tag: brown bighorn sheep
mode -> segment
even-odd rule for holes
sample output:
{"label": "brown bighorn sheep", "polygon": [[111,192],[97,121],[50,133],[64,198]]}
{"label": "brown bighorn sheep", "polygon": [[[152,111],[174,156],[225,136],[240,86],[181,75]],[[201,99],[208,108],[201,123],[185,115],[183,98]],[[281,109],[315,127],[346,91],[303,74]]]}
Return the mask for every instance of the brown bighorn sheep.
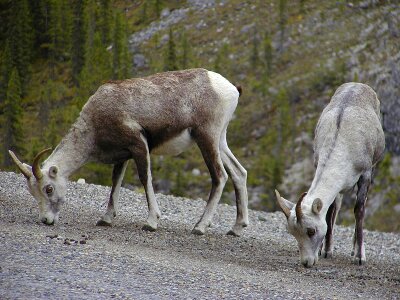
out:
{"label": "brown bighorn sheep", "polygon": [[145,189],[149,212],[147,221],[143,228],[151,231],[156,230],[160,212],[153,189],[150,162],[150,153],[161,154],[178,155],[195,142],[200,149],[211,176],[212,186],[208,201],[203,215],[192,231],[196,234],[203,234],[209,225],[229,175],[232,178],[236,194],[237,214],[236,222],[229,234],[240,235],[244,227],[248,226],[248,200],[246,184],[247,173],[229,149],[226,138],[227,128],[237,105],[240,90],[219,74],[203,69],[191,69],[180,71],[161,73],[146,77],[106,83],[102,85],[84,106],[78,118],[68,133],[43,164],[40,168],[39,161],[50,149],[40,152],[34,160],[32,168],[20,162],[10,150],[12,158],[27,179],[29,191],[39,201],[40,218],[43,223],[52,224],[57,221],[61,204],[64,200],[68,177],[88,161],[95,161],[114,165],[112,177],[112,188],[107,210],[104,216],[98,221],[97,225],[111,225],[116,213],[120,187],[129,159],[133,158],[136,164],[140,180]]}
{"label": "brown bighorn sheep", "polygon": [[[364,264],[366,260],[363,239],[363,228],[364,208],[374,168],[384,153],[385,143],[384,135],[380,120],[380,103],[375,92],[368,85],[357,83],[346,83],[338,88],[327,107],[322,112],[315,131],[314,150],[314,156],[316,168],[315,176],[307,193],[303,193],[296,205],[281,197],[276,190],[277,200],[288,221],[288,230],[296,239],[299,246],[301,263],[308,268],[317,263],[319,251],[324,258],[332,257],[332,246],[333,229],[341,203],[343,193],[353,188],[357,182],[358,187],[356,204],[354,210],[356,222],[352,255],[356,264]],[[322,249],[322,244],[325,237],[325,243]]]}

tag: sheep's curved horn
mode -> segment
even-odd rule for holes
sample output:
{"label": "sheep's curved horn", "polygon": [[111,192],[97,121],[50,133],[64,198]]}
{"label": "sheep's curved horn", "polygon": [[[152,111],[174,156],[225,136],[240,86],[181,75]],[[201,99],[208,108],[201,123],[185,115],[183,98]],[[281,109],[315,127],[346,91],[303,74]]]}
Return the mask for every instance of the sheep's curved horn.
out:
{"label": "sheep's curved horn", "polygon": [[9,150],[9,153],[12,159],[17,166],[25,177],[28,179],[33,175],[31,171],[21,162],[11,150]]}
{"label": "sheep's curved horn", "polygon": [[33,162],[32,166],[32,170],[33,174],[38,181],[42,179],[43,175],[40,168],[39,162],[42,156],[48,152],[49,152],[53,149],[49,148],[46,148],[48,149],[43,150],[37,154]]}
{"label": "sheep's curved horn", "polygon": [[301,207],[301,203],[307,193],[308,192],[304,192],[300,197],[296,205],[295,210],[298,224],[300,222],[303,216],[303,213]]}

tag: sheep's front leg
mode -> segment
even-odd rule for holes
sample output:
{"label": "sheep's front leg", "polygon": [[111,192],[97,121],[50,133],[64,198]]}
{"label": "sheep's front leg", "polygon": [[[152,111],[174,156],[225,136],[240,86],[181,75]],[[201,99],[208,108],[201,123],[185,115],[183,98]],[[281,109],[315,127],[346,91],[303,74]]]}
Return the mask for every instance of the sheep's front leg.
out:
{"label": "sheep's front leg", "polygon": [[151,166],[150,156],[147,141],[145,137],[140,133],[140,140],[137,145],[132,148],[132,152],[137,168],[139,178],[145,190],[149,213],[146,224],[141,228],[144,230],[151,231],[155,231],[158,225],[158,221],[161,215],[156,199],[152,183]]}
{"label": "sheep's front leg", "polygon": [[343,196],[342,194],[338,194],[335,200],[331,205],[328,210],[326,217],[327,227],[327,232],[325,237],[325,241],[323,247],[322,246],[321,256],[325,258],[330,258],[332,257],[333,249],[333,234],[334,228],[336,221],[337,215],[340,209],[342,201]]}
{"label": "sheep's front leg", "polygon": [[371,172],[362,175],[357,183],[358,187],[356,204],[354,209],[355,219],[356,220],[355,231],[353,238],[353,249],[352,254],[354,263],[360,265],[365,264],[366,260],[365,251],[363,240],[363,222],[365,211],[365,205],[367,198],[367,194],[370,186],[371,180]]}
{"label": "sheep's front leg", "polygon": [[[219,138],[215,139],[206,132],[198,134],[195,135],[195,139],[201,151],[203,157],[209,170],[212,181],[212,186],[208,201],[203,214],[201,218],[192,231],[193,234],[202,235],[205,233],[206,228],[210,226],[215,211],[222,194],[223,189],[228,177],[222,162],[219,149]],[[213,132],[213,129],[208,132]]]}
{"label": "sheep's front leg", "polygon": [[101,219],[97,222],[96,226],[111,226],[113,219],[115,218],[117,209],[120,189],[125,172],[127,167],[128,161],[114,165],[112,176],[112,187],[110,197],[105,215],[101,217]]}

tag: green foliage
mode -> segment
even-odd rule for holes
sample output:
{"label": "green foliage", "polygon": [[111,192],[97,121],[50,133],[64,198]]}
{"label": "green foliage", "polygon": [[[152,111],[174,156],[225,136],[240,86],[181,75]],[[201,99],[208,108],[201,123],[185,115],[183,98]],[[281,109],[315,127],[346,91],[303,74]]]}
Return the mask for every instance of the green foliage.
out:
{"label": "green foliage", "polygon": [[85,2],[80,0],[75,0],[72,2],[73,10],[73,20],[72,37],[71,54],[72,76],[73,82],[77,85],[79,82],[79,75],[84,65],[85,59],[85,51],[84,53],[86,42],[86,24],[84,16],[85,6]]}
{"label": "green foliage", "polygon": [[108,47],[111,44],[112,40],[111,36],[112,22],[112,12],[111,1],[109,0],[101,0],[100,3],[99,18],[99,22],[98,29],[101,35],[101,39],[104,46]]}
{"label": "green foliage", "polygon": [[216,57],[214,64],[214,69],[216,72],[225,74],[228,72],[229,68],[229,57],[228,59],[229,51],[229,45],[226,43],[222,45],[222,46],[219,50]]}
{"label": "green foliage", "polygon": [[130,54],[128,50],[127,32],[126,31],[127,29],[125,19],[121,13],[117,12],[115,16],[115,23],[113,39],[113,58],[112,62],[113,74],[113,79],[124,79],[130,77],[131,63]]}
{"label": "green foliage", "polygon": [[252,40],[252,51],[250,60],[252,69],[255,71],[258,69],[259,65],[259,41],[257,35],[257,30],[254,30],[254,32]]}
{"label": "green foliage", "polygon": [[171,71],[178,70],[178,65],[176,52],[176,48],[174,40],[174,36],[172,28],[170,28],[169,33],[169,38],[165,56],[164,63],[164,71]]}
{"label": "green foliage", "polygon": [[180,62],[181,69],[186,69],[189,67],[191,60],[191,53],[190,49],[189,44],[186,33],[184,31],[181,36],[181,47],[182,51],[181,60],[181,64]]}
{"label": "green foliage", "polygon": [[12,1],[10,24],[7,35],[9,40],[12,59],[12,65],[17,68],[21,82],[21,88],[23,94],[25,91],[25,87],[29,79],[29,72],[33,49],[34,31],[32,27],[32,21],[28,3],[28,0],[21,0],[19,1]]}
{"label": "green foliage", "polygon": [[7,88],[12,69],[13,66],[12,61],[11,49],[10,48],[9,40],[7,40],[6,43],[5,48],[1,56],[0,65],[0,111],[2,111],[3,107],[3,103],[5,100]]}
{"label": "green foliage", "polygon": [[49,42],[49,46],[50,60],[53,65],[56,62],[63,62],[70,56],[71,40],[72,18],[72,13],[68,0],[51,0],[49,8],[49,29],[48,29],[50,41]]}
{"label": "green foliage", "polygon": [[285,37],[285,30],[287,22],[287,0],[279,0],[279,6],[278,4],[279,10],[279,48],[280,52],[283,51],[283,45]]}
{"label": "green foliage", "polygon": [[269,34],[267,33],[266,32],[263,43],[264,49],[264,61],[265,73],[264,73],[266,77],[269,77],[272,72],[272,65],[273,55],[272,42]]}
{"label": "green foliage", "polygon": [[79,106],[83,106],[90,95],[91,95],[96,91],[100,84],[112,78],[111,56],[109,51],[108,52],[102,42],[100,32],[95,33],[93,42],[91,45],[87,44],[86,52],[85,64],[80,75],[79,86],[80,86],[79,93]]}
{"label": "green foliage", "polygon": [[21,119],[23,114],[21,99],[21,86],[20,79],[17,68],[15,66],[11,73],[7,89],[6,100],[4,106],[4,123],[3,134],[4,138],[3,143],[3,163],[6,168],[12,165],[12,162],[9,156],[8,151],[10,149],[19,153],[21,153],[23,149],[23,135]]}

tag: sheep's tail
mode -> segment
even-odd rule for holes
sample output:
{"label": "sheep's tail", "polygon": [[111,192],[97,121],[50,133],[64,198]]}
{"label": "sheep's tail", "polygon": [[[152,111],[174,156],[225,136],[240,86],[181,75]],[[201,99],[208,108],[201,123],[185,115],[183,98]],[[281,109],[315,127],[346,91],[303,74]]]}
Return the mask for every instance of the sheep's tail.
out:
{"label": "sheep's tail", "polygon": [[242,88],[239,84],[238,86],[235,86],[239,93],[239,98],[242,94]]}

